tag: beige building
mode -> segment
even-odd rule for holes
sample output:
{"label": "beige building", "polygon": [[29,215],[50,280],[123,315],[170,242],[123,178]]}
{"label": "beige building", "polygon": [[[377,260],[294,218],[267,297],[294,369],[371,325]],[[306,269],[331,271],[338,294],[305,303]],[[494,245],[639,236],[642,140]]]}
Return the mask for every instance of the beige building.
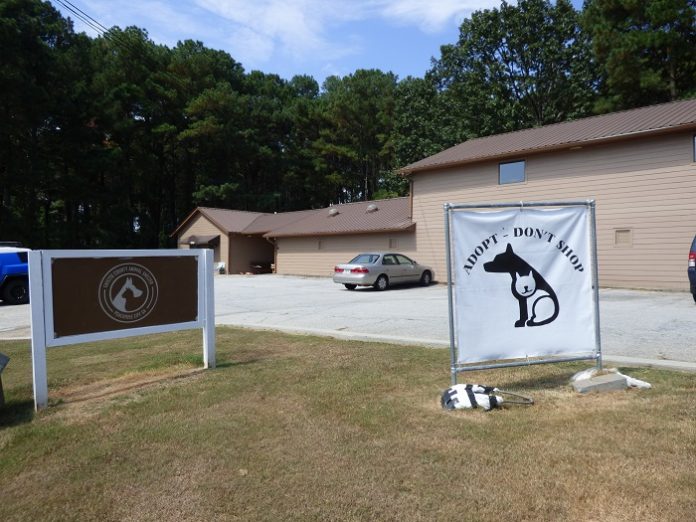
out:
{"label": "beige building", "polygon": [[170,236],[177,237],[178,248],[211,248],[214,252],[214,262],[218,273],[270,272],[274,263],[275,243],[262,236],[274,228],[287,225],[302,218],[313,211],[290,212],[279,214],[269,214],[202,207],[198,207],[188,215]]}
{"label": "beige building", "polygon": [[336,264],[347,262],[360,252],[394,250],[417,258],[414,230],[415,226],[411,218],[410,197],[338,205],[316,211],[303,219],[266,233],[266,237],[273,239],[277,245],[277,272],[283,274],[330,276]]}
{"label": "beige building", "polygon": [[410,197],[338,205],[323,209],[271,214],[199,207],[189,214],[171,235],[177,238],[179,248],[213,248],[215,264],[221,273],[240,273],[274,271],[281,274],[330,276],[336,264],[347,261],[361,251],[392,249],[413,254],[415,250],[414,224],[411,219]]}
{"label": "beige building", "polygon": [[412,181],[413,219],[416,223],[416,249],[419,260],[432,265],[441,275],[445,269],[444,203],[514,202],[596,199],[599,270],[600,285],[610,287],[688,290],[686,271],[688,250],[696,231],[696,100],[687,100],[604,115],[575,121],[471,140],[401,169]]}
{"label": "beige building", "polygon": [[216,261],[225,263],[229,273],[248,272],[251,265],[273,263],[276,272],[284,274],[331,276],[334,264],[344,262],[363,250],[396,250],[434,267],[438,281],[446,280],[443,204],[595,199],[596,203],[600,285],[609,287],[687,290],[686,264],[689,247],[696,232],[696,100],[685,100],[471,140],[403,168],[401,173],[411,178],[411,195],[407,198],[348,204],[323,209],[277,214],[264,214],[216,209],[195,209],[174,232],[181,246],[196,245],[214,247]]}
{"label": "beige building", "polygon": [[214,263],[220,272],[248,271],[251,261],[260,261],[271,262],[273,257],[272,246],[254,237],[253,245],[249,245],[248,238],[241,232],[262,214],[249,212],[199,207],[190,213],[170,236],[177,236],[179,248],[211,248],[214,252]]}

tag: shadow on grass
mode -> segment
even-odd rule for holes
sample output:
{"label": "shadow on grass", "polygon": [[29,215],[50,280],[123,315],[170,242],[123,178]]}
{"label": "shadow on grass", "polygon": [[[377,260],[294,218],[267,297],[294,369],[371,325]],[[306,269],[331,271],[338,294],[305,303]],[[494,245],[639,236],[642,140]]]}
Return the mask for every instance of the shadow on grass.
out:
{"label": "shadow on grass", "polygon": [[24,400],[22,401],[10,401],[0,408],[0,428],[11,427],[30,422],[34,419],[34,404],[32,400]]}
{"label": "shadow on grass", "polygon": [[500,388],[515,390],[513,389],[523,389],[527,390],[532,389],[554,389],[563,386],[567,386],[570,384],[570,380],[576,371],[568,371],[567,373],[563,372],[557,373],[550,375],[541,375],[536,377],[518,380],[512,380]]}
{"label": "shadow on grass", "polygon": [[220,362],[216,363],[216,369],[223,368],[228,368],[240,366],[244,366],[248,365],[255,364],[263,360],[259,358],[250,359],[239,361],[228,361]]}

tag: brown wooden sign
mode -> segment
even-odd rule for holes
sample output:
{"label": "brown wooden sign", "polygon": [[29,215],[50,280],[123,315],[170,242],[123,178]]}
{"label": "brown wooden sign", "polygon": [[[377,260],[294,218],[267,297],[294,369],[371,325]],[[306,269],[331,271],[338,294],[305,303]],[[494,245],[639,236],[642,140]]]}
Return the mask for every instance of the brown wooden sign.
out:
{"label": "brown wooden sign", "polygon": [[51,268],[53,299],[53,316],[54,338],[100,332],[191,322],[198,321],[198,262],[195,256],[154,257],[53,258]]}

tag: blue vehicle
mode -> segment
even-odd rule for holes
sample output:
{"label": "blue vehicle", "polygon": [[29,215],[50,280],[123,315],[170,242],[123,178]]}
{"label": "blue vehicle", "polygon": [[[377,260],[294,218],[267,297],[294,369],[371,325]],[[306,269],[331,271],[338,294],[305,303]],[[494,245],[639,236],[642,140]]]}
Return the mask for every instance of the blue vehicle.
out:
{"label": "blue vehicle", "polygon": [[29,302],[28,261],[28,249],[15,247],[0,247],[0,298],[6,304],[25,304]]}
{"label": "blue vehicle", "polygon": [[689,254],[688,261],[688,274],[690,285],[690,290],[692,294],[694,300],[696,303],[696,236],[692,242]]}

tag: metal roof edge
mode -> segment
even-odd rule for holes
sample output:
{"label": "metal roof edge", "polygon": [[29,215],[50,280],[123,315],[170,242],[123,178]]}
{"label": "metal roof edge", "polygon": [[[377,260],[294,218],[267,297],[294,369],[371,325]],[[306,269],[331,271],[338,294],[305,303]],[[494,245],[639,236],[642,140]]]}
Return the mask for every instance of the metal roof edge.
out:
{"label": "metal roof edge", "polygon": [[692,129],[696,130],[696,121],[677,125],[631,132],[582,140],[572,141],[541,147],[521,149],[467,159],[435,163],[411,169],[405,167],[397,171],[399,175],[406,176],[432,170],[437,170],[449,168],[461,165],[466,165],[519,156],[523,154],[536,154],[568,149],[574,147],[590,146],[602,144],[629,140],[635,138],[654,136],[686,131]]}
{"label": "metal roof edge", "polygon": [[378,229],[362,230],[358,229],[349,231],[340,231],[332,232],[328,231],[297,234],[286,234],[274,235],[272,230],[262,236],[266,238],[280,238],[303,237],[312,237],[316,236],[319,237],[345,235],[366,234],[370,234],[388,232],[400,232],[409,231],[416,228],[416,222],[412,222],[402,226],[398,226]]}

